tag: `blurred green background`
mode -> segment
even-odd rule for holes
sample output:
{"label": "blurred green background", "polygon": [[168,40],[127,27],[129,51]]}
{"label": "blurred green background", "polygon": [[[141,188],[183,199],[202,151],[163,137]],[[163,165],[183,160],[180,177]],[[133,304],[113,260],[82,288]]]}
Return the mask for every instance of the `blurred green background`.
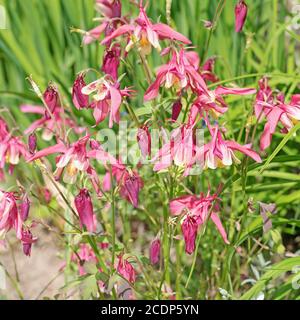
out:
{"label": "blurred green background", "polygon": [[[0,0],[0,4],[5,6],[7,14],[7,30],[0,30],[0,80],[1,102],[14,106],[25,97],[33,101],[37,98],[30,92],[28,82],[24,79],[30,74],[43,89],[51,79],[59,85],[64,94],[68,94],[76,72],[89,67],[98,68],[101,62],[102,50],[100,45],[81,46],[81,35],[69,32],[72,27],[89,30],[98,24],[92,20],[96,15],[94,4],[94,0]],[[244,34],[235,34],[234,29],[234,10],[235,0],[228,0],[213,32],[207,56],[217,56],[216,72],[225,80],[246,73],[262,73],[267,71],[294,72],[296,68],[295,63],[295,43],[297,35],[291,30],[289,39],[285,38],[287,28],[286,19],[289,15],[287,8],[289,1],[279,0],[248,0],[249,12]],[[204,20],[213,20],[218,5],[224,1],[212,0],[172,0],[172,25],[192,40],[198,52],[203,55],[210,32],[204,26]],[[166,23],[166,0],[152,0],[149,5],[148,14],[154,20],[160,19]],[[132,70],[127,65],[128,82],[132,85],[136,85],[136,72],[142,72],[141,68]],[[136,9],[127,0],[123,2],[123,13],[133,17],[136,13]],[[158,66],[161,60],[157,54],[153,54],[151,59],[154,66]],[[130,62],[135,62],[133,55],[129,55]],[[258,80],[252,77],[251,82]]]}

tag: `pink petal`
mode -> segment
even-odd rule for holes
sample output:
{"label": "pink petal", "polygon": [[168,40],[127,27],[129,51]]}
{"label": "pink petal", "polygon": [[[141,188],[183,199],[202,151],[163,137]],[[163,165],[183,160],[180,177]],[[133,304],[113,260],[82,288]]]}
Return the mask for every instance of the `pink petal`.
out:
{"label": "pink petal", "polygon": [[219,232],[221,235],[223,239],[226,244],[230,244],[229,243],[226,232],[217,214],[213,212],[211,215],[211,218],[214,223],[219,231]]}
{"label": "pink petal", "polygon": [[45,156],[47,156],[54,153],[59,153],[67,151],[65,145],[61,142],[53,146],[51,146],[42,150],[38,152],[27,160],[27,162],[30,162]]}
{"label": "pink petal", "polygon": [[216,94],[219,95],[231,95],[229,94],[238,95],[249,95],[254,94],[256,93],[256,89],[252,88],[228,88],[221,86],[219,86],[215,91]]}
{"label": "pink petal", "polygon": [[98,26],[93,29],[89,31],[88,32],[83,38],[83,44],[86,45],[87,45],[98,39],[100,36],[104,31],[107,25],[107,23],[105,22]]}
{"label": "pink petal", "polygon": [[109,90],[110,90],[111,100],[111,117],[109,126],[112,127],[113,123],[112,123],[113,121],[118,123],[119,121],[119,109],[121,105],[122,101],[122,97],[119,90],[118,90],[112,86],[111,86]]}
{"label": "pink petal", "polygon": [[227,146],[227,147],[233,150],[236,150],[241,152],[255,160],[256,162],[260,163],[262,162],[261,158],[256,152],[252,150],[247,146],[242,146],[237,143],[233,141],[227,141],[225,142]]}
{"label": "pink petal", "polygon": [[186,44],[191,44],[191,41],[187,38],[181,34],[173,30],[172,28],[165,24],[161,23],[157,23],[152,26],[152,29],[157,32],[159,36],[163,39],[168,38],[166,39],[170,39],[177,40]]}
{"label": "pink petal", "polygon": [[112,34],[105,38],[101,43],[101,45],[104,45],[113,39],[122,35],[126,33],[132,33],[134,31],[135,27],[127,24],[128,25],[124,25],[115,30]]}
{"label": "pink petal", "polygon": [[147,101],[153,100],[154,99],[158,96],[159,92],[160,84],[161,86],[162,79],[164,76],[164,74],[163,73],[159,73],[155,81],[150,85],[146,92],[144,96],[144,100]]}
{"label": "pink petal", "polygon": [[27,105],[21,105],[20,108],[22,112],[27,113],[34,113],[44,115],[45,111],[45,108],[41,106]]}
{"label": "pink petal", "polygon": [[47,121],[43,118],[38,120],[37,120],[32,123],[24,132],[26,135],[31,133],[37,129],[37,128],[41,128],[44,124]]}

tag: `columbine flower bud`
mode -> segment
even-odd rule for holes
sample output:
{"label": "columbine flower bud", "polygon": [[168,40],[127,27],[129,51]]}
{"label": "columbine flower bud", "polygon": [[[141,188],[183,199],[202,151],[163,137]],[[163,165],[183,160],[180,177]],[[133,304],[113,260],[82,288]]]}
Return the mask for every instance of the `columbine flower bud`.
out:
{"label": "columbine flower bud", "polygon": [[151,244],[150,247],[150,261],[152,265],[159,263],[160,257],[161,243],[159,239],[154,239]]}
{"label": "columbine flower bud", "polygon": [[103,60],[102,71],[109,75],[116,81],[117,81],[118,77],[118,67],[119,69],[121,51],[120,46],[116,44],[116,45],[113,46],[111,50],[106,50]]}
{"label": "columbine flower bud", "polygon": [[140,183],[138,178],[133,174],[131,176],[129,173],[127,177],[125,177],[124,186],[125,190],[127,191],[127,195],[129,200],[132,204],[134,207],[138,207],[139,197]]}
{"label": "columbine flower bud", "polygon": [[181,227],[185,242],[185,249],[186,253],[191,254],[194,252],[195,248],[195,242],[197,234],[198,226],[196,220],[191,216],[189,215],[188,214],[182,223]]}
{"label": "columbine flower bud", "polygon": [[22,235],[21,240],[23,247],[23,252],[26,256],[30,256],[31,254],[31,252],[32,244],[37,241],[37,238],[33,236],[30,230],[28,229],[24,229],[23,227],[22,231]]}
{"label": "columbine flower bud", "polygon": [[22,221],[26,221],[29,215],[30,205],[30,201],[26,194],[23,198],[23,199],[20,206],[20,216]]}
{"label": "columbine flower bud", "polygon": [[237,32],[241,32],[245,23],[247,15],[247,11],[248,11],[246,3],[242,0],[240,0],[236,6],[235,7],[235,31]]}
{"label": "columbine flower bud", "polygon": [[177,120],[180,113],[182,109],[182,105],[181,100],[178,100],[173,104],[172,109],[172,120],[175,121]]}
{"label": "columbine flower bud", "polygon": [[138,129],[137,138],[138,143],[143,157],[145,157],[151,154],[151,136],[148,127],[145,125]]}
{"label": "columbine flower bud", "polygon": [[[43,95],[44,100],[48,107],[52,113],[59,104],[59,97],[57,89],[53,86],[51,85],[49,85]],[[48,116],[49,118],[49,115]]]}
{"label": "columbine flower bud", "polygon": [[82,73],[80,73],[75,80],[73,85],[72,94],[72,98],[74,105],[77,109],[87,108],[89,105],[89,96],[82,93],[82,89],[86,86],[86,84],[84,80],[84,77]]}
{"label": "columbine flower bud", "polygon": [[86,226],[87,230],[90,232],[95,232],[96,230],[96,218],[93,211],[93,205],[91,199],[91,198],[87,189],[81,189],[79,193],[75,198],[75,206],[79,215],[81,226]]}
{"label": "columbine flower bud", "polygon": [[117,269],[118,273],[121,275],[130,282],[133,283],[135,282],[135,276],[136,278],[135,270],[131,264],[129,263],[127,259],[123,259],[123,255],[120,255],[119,258]]}
{"label": "columbine flower bud", "polygon": [[31,154],[35,154],[34,153],[36,149],[37,143],[37,138],[35,133],[33,133],[29,135],[28,140],[28,145],[29,151]]}

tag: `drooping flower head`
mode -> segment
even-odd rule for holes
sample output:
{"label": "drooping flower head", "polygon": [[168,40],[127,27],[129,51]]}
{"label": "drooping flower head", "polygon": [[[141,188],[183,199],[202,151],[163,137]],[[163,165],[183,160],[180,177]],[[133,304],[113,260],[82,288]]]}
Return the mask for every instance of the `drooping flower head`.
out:
{"label": "drooping flower head", "polygon": [[202,117],[204,117],[204,112],[216,118],[225,113],[229,109],[223,97],[229,95],[239,95],[237,96],[251,95],[256,93],[256,89],[250,88],[228,88],[223,86],[219,86],[214,90],[197,90],[197,97],[192,106],[191,111],[191,115],[189,122],[194,124],[195,118],[198,109],[198,114]]}
{"label": "drooping flower head", "polygon": [[[115,30],[119,24],[123,24],[121,17],[121,12],[122,8],[120,0],[96,0],[96,7],[103,17],[102,22],[100,25],[85,33],[83,40],[83,44],[87,45],[99,39],[99,38],[104,32],[105,36],[106,36],[112,33],[107,30]],[[108,46],[111,44],[109,42]]]}
{"label": "drooping flower head", "polygon": [[88,190],[86,189],[81,189],[79,193],[75,198],[75,206],[79,216],[81,226],[85,226],[88,231],[91,232],[95,232],[96,230],[96,215],[94,214],[92,201]]}
{"label": "drooping flower head", "polygon": [[120,107],[122,103],[122,99],[129,96],[131,90],[126,88],[122,90],[120,88],[120,84],[114,81],[106,76],[93,82],[84,87],[81,92],[85,95],[93,95],[93,101],[90,107],[94,109],[93,115],[97,125],[107,117],[109,113],[109,127],[111,128],[114,122],[119,124],[120,116]]}
{"label": "drooping flower head", "polygon": [[117,81],[118,77],[118,69],[120,64],[121,50],[119,44],[115,44],[110,48],[107,49],[104,54],[102,67],[102,71],[106,74],[111,76],[114,81]]}
{"label": "drooping flower head", "polygon": [[69,126],[67,127],[73,128],[75,133],[79,134],[83,133],[85,129],[81,127],[78,127],[76,123],[64,112],[62,107],[56,106],[54,110],[52,110],[51,114],[52,116],[49,115],[47,110],[43,106],[25,105],[21,105],[20,110],[25,113],[30,113],[37,114],[41,116],[41,118],[33,122],[24,132],[26,134],[30,134],[34,132],[38,129],[43,129],[42,138],[47,141],[50,141],[54,136],[60,136],[61,131],[64,126]]}
{"label": "drooping flower head", "polygon": [[117,258],[119,259],[118,262],[117,269],[118,273],[126,279],[127,279],[128,282],[133,283],[135,282],[136,276],[136,272],[134,268],[130,262],[129,263],[128,259],[124,259],[123,255],[121,255]]}
{"label": "drooping flower head", "polygon": [[111,190],[112,184],[111,175],[115,178],[118,185],[120,189],[120,195],[125,199],[131,203],[134,207],[138,207],[139,203],[139,193],[143,186],[143,182],[137,172],[129,169],[119,161],[117,164],[112,165],[111,172],[107,172],[103,180],[103,191],[107,191]]}
{"label": "drooping flower head", "polygon": [[34,237],[30,229],[30,227],[23,227],[22,229],[21,244],[22,242],[23,252],[24,254],[29,257],[31,256],[31,251],[33,243],[34,243],[37,241],[37,237]]}
{"label": "drooping flower head", "polygon": [[16,195],[12,192],[7,192],[0,190],[0,237],[4,237],[7,232],[13,228],[16,232],[17,236],[17,238],[21,239],[22,235],[22,226],[23,222],[21,218],[20,211],[19,213]]}
{"label": "drooping flower head", "polygon": [[226,232],[222,225],[217,213],[219,210],[218,204],[217,204],[220,199],[218,198],[217,194],[212,195],[211,196],[209,192],[205,197],[204,193],[199,196],[194,195],[182,196],[171,201],[170,204],[170,210],[172,215],[182,215],[181,227],[184,238],[186,245],[186,252],[191,255],[195,249],[195,242],[199,226],[204,224],[207,219],[211,219],[215,224],[225,243],[229,243],[227,237]]}
{"label": "drooping flower head", "polygon": [[186,44],[192,43],[186,37],[179,33],[175,31],[167,25],[162,23],[152,24],[146,13],[141,0],[140,5],[140,12],[138,18],[134,20],[134,22],[130,24],[125,24],[119,27],[102,41],[101,44],[107,44],[112,40],[118,37],[126,34],[130,37],[127,45],[125,49],[128,52],[133,46],[138,45],[138,49],[142,52],[142,54],[146,55],[151,53],[152,46],[160,52],[161,48],[159,41],[161,39],[165,39],[176,40]]}
{"label": "drooping flower head", "polygon": [[62,142],[44,149],[35,153],[28,161],[30,162],[43,157],[56,153],[60,154],[56,159],[56,165],[57,169],[55,175],[57,179],[64,173],[63,180],[67,183],[74,183],[76,180],[78,172],[86,172],[92,176],[95,176],[95,170],[91,169],[90,159],[92,158],[100,161],[105,164],[107,162],[113,162],[116,160],[101,148],[100,143],[97,150],[93,149],[88,149],[88,142],[90,141],[90,137],[91,136],[87,135],[75,142],[69,145],[66,145]]}
{"label": "drooping flower head", "polygon": [[23,142],[20,137],[10,135],[9,133],[6,137],[1,140],[0,141],[0,168],[2,169],[4,168],[6,163],[9,164],[9,172],[12,173],[13,171],[14,166],[18,164],[22,156],[25,160],[29,158],[30,154],[28,150],[26,145]]}
{"label": "drooping flower head", "polygon": [[[191,163],[192,166],[196,162],[204,169],[208,169],[206,168],[214,169],[232,165],[234,163],[240,163],[240,161],[237,157],[235,153],[238,151],[242,153],[256,161],[256,162],[261,163],[262,161],[260,157],[256,152],[252,150],[250,144],[243,146],[234,141],[228,140],[224,140],[221,132],[217,126],[213,127],[209,127],[212,140],[208,143],[202,146],[197,148],[196,154]],[[187,169],[186,174],[189,173]]]}
{"label": "drooping flower head", "polygon": [[188,125],[182,125],[171,132],[170,140],[165,143],[152,160],[153,163],[155,163],[154,167],[154,171],[160,171],[165,169],[169,167],[174,163],[176,166],[183,167],[187,166],[192,160],[194,156],[196,151],[194,138],[193,127]]}
{"label": "drooping flower head", "polygon": [[296,94],[292,96],[290,101],[288,103],[282,93],[276,93],[268,86],[267,78],[263,77],[259,82],[260,89],[257,95],[254,108],[256,117],[257,117],[258,121],[262,121],[265,117],[267,121],[265,125],[263,133],[260,140],[260,146],[261,150],[264,150],[270,146],[272,139],[273,134],[274,134],[279,123],[284,127],[281,130],[282,133],[286,133],[290,131],[293,127],[300,119],[300,95]]}
{"label": "drooping flower head", "polygon": [[87,273],[84,267],[85,263],[90,262],[97,264],[98,260],[94,252],[90,246],[84,243],[81,243],[77,252],[77,254],[74,253],[71,258],[73,262],[77,262],[80,276],[82,276],[86,274]]}
{"label": "drooping flower head", "polygon": [[194,52],[188,52],[182,49],[178,52],[174,50],[172,56],[171,60],[166,64],[158,68],[156,76],[156,80],[150,85],[145,94],[144,99],[146,101],[153,100],[158,96],[159,92],[159,88],[163,86],[167,89],[175,88],[179,97],[181,94],[182,90],[189,88],[192,90],[200,89],[206,91],[207,91],[207,87],[205,82],[202,77],[198,71],[199,65],[199,59],[198,55]]}

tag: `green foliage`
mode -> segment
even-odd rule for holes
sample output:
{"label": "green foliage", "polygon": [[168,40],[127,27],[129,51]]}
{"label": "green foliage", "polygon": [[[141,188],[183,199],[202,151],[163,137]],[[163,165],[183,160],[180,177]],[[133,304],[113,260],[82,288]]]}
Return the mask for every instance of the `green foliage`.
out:
{"label": "green foliage", "polygon": [[[262,164],[249,164],[246,169],[241,166],[221,170],[212,176],[187,177],[187,187],[195,193],[205,190],[209,184],[216,188],[221,181],[224,185],[221,196],[223,201],[221,218],[230,234],[231,244],[226,248],[213,228],[207,228],[195,257],[191,281],[187,284],[193,260],[185,255],[181,257],[182,264],[170,261],[171,275],[169,281],[173,283],[177,281],[182,286],[177,296],[206,299],[221,298],[217,288],[223,288],[230,298],[255,299],[262,291],[268,299],[300,298],[292,286],[293,278],[290,273],[293,268],[299,266],[300,187],[300,138],[297,134],[299,123],[286,135],[276,134]],[[87,30],[97,25],[93,20],[95,13],[93,0],[0,0],[7,10],[8,30],[0,30],[0,107],[8,107],[22,131],[35,119],[20,112],[19,105],[26,102],[37,104],[38,100],[26,79],[30,74],[43,90],[50,80],[58,85],[66,103],[71,105],[70,92],[76,73],[89,67],[99,69],[103,52],[101,45],[81,46],[81,35],[70,31],[72,27]],[[284,0],[248,0],[249,13],[244,33],[234,33],[234,0],[228,0],[212,31],[204,27],[204,20],[213,20],[219,0],[172,0],[171,26],[191,39],[202,59],[217,56],[215,73],[220,77],[220,84],[258,87],[257,83],[262,75],[270,75],[270,85],[279,89],[289,97],[295,93],[299,93],[299,60],[299,35],[290,28],[291,14]],[[185,191],[180,183],[170,190],[170,182],[164,173],[154,182],[149,172],[145,171],[143,176],[150,179],[142,192],[143,208],[138,211],[120,203],[120,219],[124,225],[123,239],[131,239],[131,224],[138,220],[144,222],[150,233],[154,235],[166,210],[167,199],[162,196],[162,191],[169,190],[170,194],[181,194]],[[145,76],[135,53],[130,52],[119,74],[126,73],[124,81],[140,93],[130,102],[137,116],[144,121],[152,114],[151,104],[143,102],[143,93],[146,88]],[[224,124],[229,128],[228,136],[243,144],[245,138],[245,122],[251,113],[253,100],[229,98],[230,110],[226,115]],[[274,229],[280,236],[275,242],[272,232],[264,234],[262,220],[256,207],[254,213],[246,206],[251,197],[253,202],[276,203],[278,212],[272,219]],[[69,285],[83,284],[83,297],[95,296],[97,292],[96,280],[108,278],[91,269],[91,274],[81,281],[77,279],[70,281]],[[149,0],[148,16],[155,20],[166,22],[166,0]],[[142,254],[138,259],[149,274],[149,283],[158,293],[162,284],[156,270],[147,269],[148,261]],[[252,266],[256,266],[256,259],[260,253],[271,264],[258,267],[260,276],[253,285],[244,285],[242,277],[249,279],[254,277]],[[149,59],[149,65],[153,71],[162,63],[162,58],[154,52]],[[138,11],[125,0],[123,11],[134,17]],[[79,120],[92,125],[90,113],[84,116],[73,110]],[[161,102],[162,112],[170,113],[171,98]],[[264,125],[259,124],[253,147],[258,150],[258,141]],[[146,248],[149,238],[139,239],[139,248]],[[108,282],[111,289],[118,279],[118,275],[113,275]],[[132,241],[128,241],[126,249],[135,249]],[[161,296],[145,293],[146,298],[156,298]],[[141,284],[136,291],[147,292]],[[292,252],[296,257],[287,258],[286,254]],[[115,249],[119,252],[124,249],[117,244]],[[179,240],[171,239],[175,245]],[[237,222],[242,228],[241,232],[237,226]]]}

